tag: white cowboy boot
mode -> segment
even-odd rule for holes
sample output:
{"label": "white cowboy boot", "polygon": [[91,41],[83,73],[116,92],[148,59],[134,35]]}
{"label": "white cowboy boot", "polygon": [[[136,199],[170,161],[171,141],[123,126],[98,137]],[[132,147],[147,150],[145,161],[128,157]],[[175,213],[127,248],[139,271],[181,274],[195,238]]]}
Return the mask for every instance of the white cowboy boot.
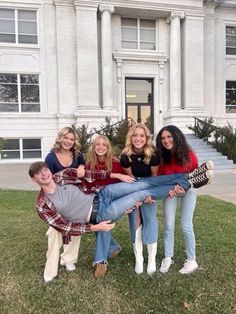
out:
{"label": "white cowboy boot", "polygon": [[143,255],[143,251],[142,234],[142,226],[138,226],[140,227],[136,230],[135,243],[134,242],[133,247],[135,258],[135,271],[138,275],[139,274],[143,273],[143,262],[144,260]]}
{"label": "white cowboy boot", "polygon": [[147,273],[150,275],[154,273],[155,271],[156,273],[156,260],[157,246],[157,242],[151,244],[147,244],[148,254],[148,258]]}

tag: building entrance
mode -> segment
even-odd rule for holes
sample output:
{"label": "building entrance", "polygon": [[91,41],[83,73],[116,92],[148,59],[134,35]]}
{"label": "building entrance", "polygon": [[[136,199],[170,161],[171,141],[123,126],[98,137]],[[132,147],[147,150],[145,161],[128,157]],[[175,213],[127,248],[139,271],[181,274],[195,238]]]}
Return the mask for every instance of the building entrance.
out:
{"label": "building entrance", "polygon": [[153,79],[137,78],[126,78],[125,82],[126,90],[126,118],[131,117],[135,122],[140,123],[145,123],[153,134]]}

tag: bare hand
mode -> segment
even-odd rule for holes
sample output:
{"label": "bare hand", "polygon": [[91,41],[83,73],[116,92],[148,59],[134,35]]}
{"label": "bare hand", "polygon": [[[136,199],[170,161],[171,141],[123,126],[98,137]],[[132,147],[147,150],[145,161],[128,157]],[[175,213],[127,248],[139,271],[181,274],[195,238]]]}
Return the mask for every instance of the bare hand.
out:
{"label": "bare hand", "polygon": [[91,231],[110,231],[115,227],[115,223],[111,223],[110,219],[109,221],[103,221],[98,224],[92,225],[91,226]]}
{"label": "bare hand", "polygon": [[131,183],[137,180],[132,176],[123,174],[120,174],[119,179],[120,180],[123,182]]}
{"label": "bare hand", "polygon": [[80,165],[77,169],[77,174],[78,178],[83,178],[85,174],[85,172],[84,165]]}
{"label": "bare hand", "polygon": [[144,201],[144,203],[149,204],[157,203],[156,202],[156,200],[152,199],[152,197],[151,196],[147,196]]}

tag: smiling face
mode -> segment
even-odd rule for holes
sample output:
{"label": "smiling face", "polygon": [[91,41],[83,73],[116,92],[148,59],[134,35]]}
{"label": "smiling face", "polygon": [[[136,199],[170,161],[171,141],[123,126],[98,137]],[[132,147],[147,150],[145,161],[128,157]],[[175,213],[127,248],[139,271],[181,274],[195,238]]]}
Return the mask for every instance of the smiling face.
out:
{"label": "smiling face", "polygon": [[45,167],[42,168],[42,169],[35,173],[33,177],[32,176],[32,180],[40,186],[45,186],[51,184],[52,180],[53,182],[52,175],[52,174],[49,168]]}
{"label": "smiling face", "polygon": [[164,130],[161,135],[161,142],[164,148],[166,148],[166,149],[171,151],[172,149],[173,151],[174,143],[173,137],[172,135],[169,131],[165,130]]}
{"label": "smiling face", "polygon": [[75,137],[73,133],[68,133],[64,135],[62,135],[60,142],[61,149],[67,150],[71,150],[75,143]]}
{"label": "smiling face", "polygon": [[101,137],[97,137],[99,138],[96,138],[94,145],[94,150],[96,155],[101,158],[106,156],[108,151],[108,148],[107,143],[105,139]]}
{"label": "smiling face", "polygon": [[147,142],[147,138],[145,132],[143,128],[136,128],[133,133],[131,141],[134,149],[137,152],[141,152],[143,151],[145,146]]}

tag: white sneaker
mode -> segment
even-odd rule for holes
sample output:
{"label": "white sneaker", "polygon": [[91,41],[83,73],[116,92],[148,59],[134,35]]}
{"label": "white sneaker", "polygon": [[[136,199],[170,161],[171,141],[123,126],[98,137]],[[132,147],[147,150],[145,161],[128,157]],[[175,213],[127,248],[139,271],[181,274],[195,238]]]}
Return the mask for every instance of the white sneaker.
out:
{"label": "white sneaker", "polygon": [[166,273],[168,272],[171,265],[175,263],[174,262],[170,257],[167,257],[163,259],[161,265],[160,269],[158,270],[162,273]]}
{"label": "white sneaker", "polygon": [[52,277],[46,274],[44,274],[44,280],[46,283],[50,282],[55,278],[53,277]]}
{"label": "white sneaker", "polygon": [[178,271],[182,274],[188,274],[193,272],[198,269],[198,265],[196,261],[194,260],[189,260],[187,259],[184,264],[183,268],[182,268]]}
{"label": "white sneaker", "polygon": [[76,268],[75,264],[71,263],[72,264],[65,264],[65,267],[67,271],[72,271],[76,270]]}

